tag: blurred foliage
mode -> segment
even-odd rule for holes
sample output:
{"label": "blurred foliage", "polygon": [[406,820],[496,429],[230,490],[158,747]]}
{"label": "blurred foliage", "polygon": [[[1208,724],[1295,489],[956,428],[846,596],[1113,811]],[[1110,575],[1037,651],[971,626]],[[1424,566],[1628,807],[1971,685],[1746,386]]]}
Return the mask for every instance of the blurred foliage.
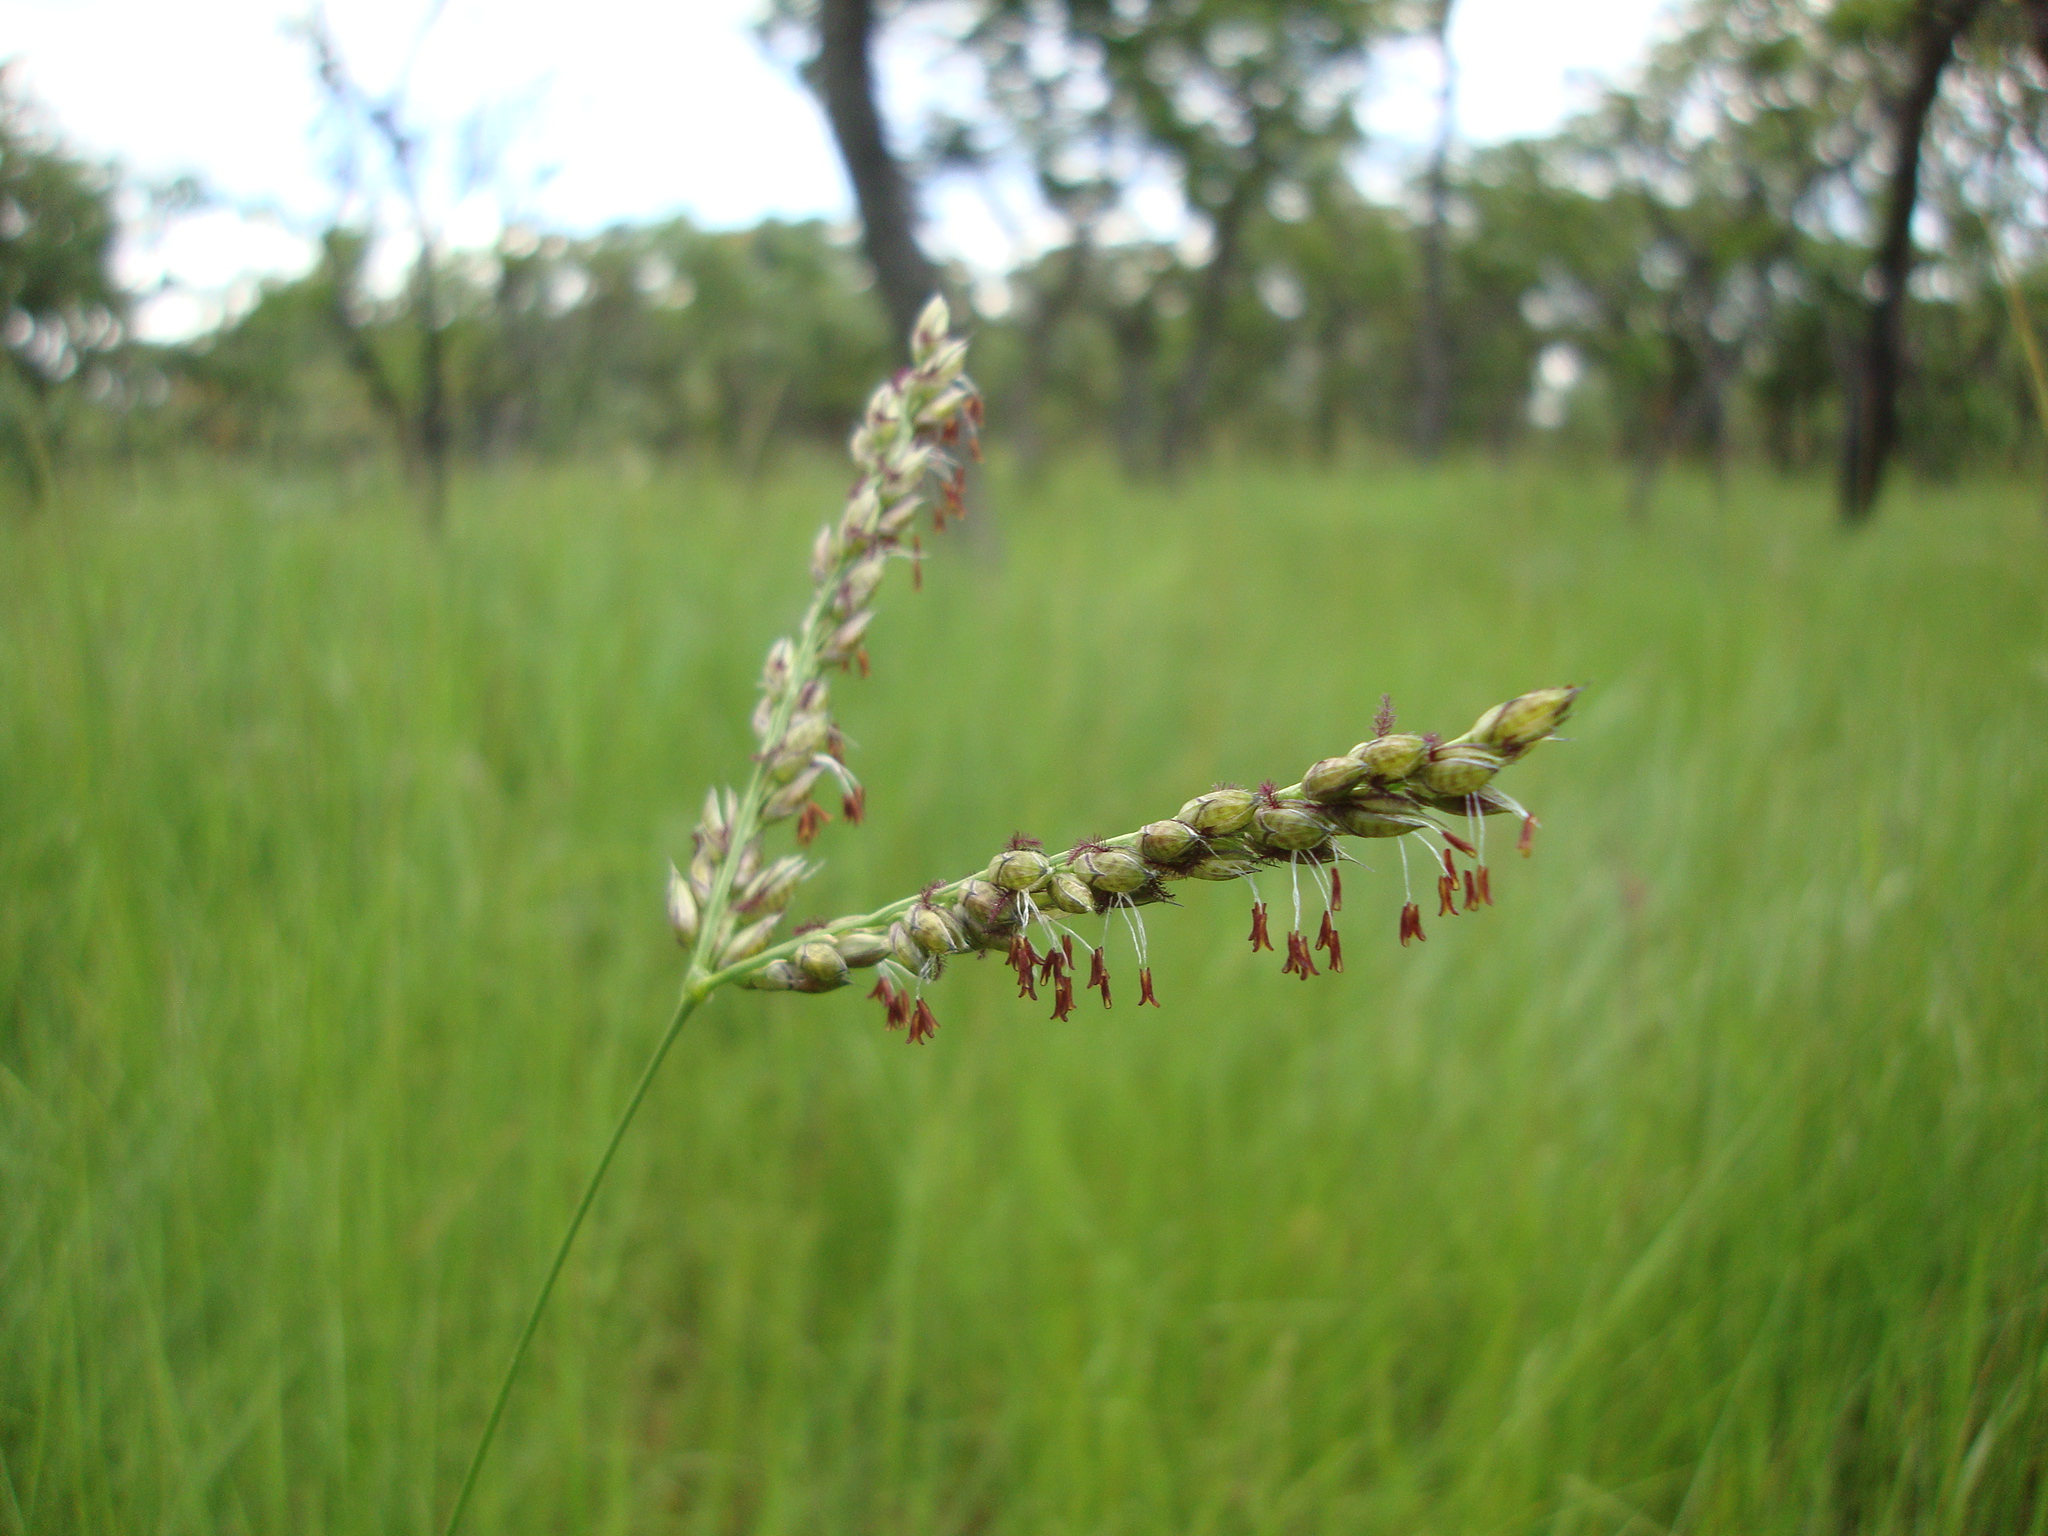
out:
{"label": "blurred foliage", "polygon": [[[452,256],[440,284],[458,445],[472,456],[555,455],[630,447],[658,453],[710,453],[756,464],[774,432],[837,433],[891,355],[882,323],[866,296],[859,261],[818,223],[768,223],[743,232],[707,232],[679,219],[578,239],[514,229],[489,257]],[[304,279],[271,285],[244,319],[179,353],[180,401],[210,444],[297,457],[307,448],[344,457],[375,452],[381,435],[342,352],[353,334],[384,350],[385,368],[406,384],[406,296],[389,300],[346,328],[333,325],[337,263],[331,261]],[[351,237],[330,235],[330,251]]]}
{"label": "blurred foliage", "polygon": [[[1050,215],[1056,242],[995,282],[955,278],[982,298],[978,372],[1026,462],[1072,444],[1110,446],[1133,473],[1154,472],[1208,442],[1315,456],[1410,434],[1425,327],[1440,327],[1451,444],[1498,454],[1537,439],[1631,463],[1640,507],[1667,463],[1753,457],[1799,472],[1833,455],[1869,292],[1874,213],[1887,171],[1885,125],[1904,76],[1911,3],[1700,0],[1639,78],[1545,137],[1461,151],[1451,163],[1441,308],[1424,302],[1424,186],[1363,191],[1353,110],[1375,48],[1427,32],[1435,7],[1346,0],[983,0],[954,10],[958,58],[979,72],[981,115],[926,125],[925,177],[1022,174]],[[779,441],[839,434],[891,350],[854,241],[816,221],[716,232],[676,219],[579,237],[515,226],[493,250],[446,253],[433,282],[454,452],[472,461],[625,453],[758,466]],[[182,445],[276,460],[355,463],[391,452],[376,377],[398,398],[418,393],[419,283],[383,297],[358,279],[379,236],[368,226],[326,230],[323,260],[215,332],[174,348],[121,344],[122,295],[107,274],[114,225],[111,179],[64,154],[6,107],[0,251],[8,308],[8,439],[18,457]],[[2024,6],[1987,8],[1948,73],[1927,136],[1907,330],[1903,453],[1922,474],[2038,466],[2042,439],[2000,264],[2037,312],[2048,300],[2042,243],[2047,79]],[[1161,240],[1135,212],[1163,190],[1179,193],[1197,238]]]}
{"label": "blurred foliage", "polygon": [[46,494],[54,474],[53,456],[83,372],[89,392],[103,397],[111,390],[111,376],[95,362],[122,341],[125,298],[111,276],[110,255],[116,233],[108,172],[66,153],[13,88],[10,73],[0,69],[0,445],[26,473],[38,494]]}

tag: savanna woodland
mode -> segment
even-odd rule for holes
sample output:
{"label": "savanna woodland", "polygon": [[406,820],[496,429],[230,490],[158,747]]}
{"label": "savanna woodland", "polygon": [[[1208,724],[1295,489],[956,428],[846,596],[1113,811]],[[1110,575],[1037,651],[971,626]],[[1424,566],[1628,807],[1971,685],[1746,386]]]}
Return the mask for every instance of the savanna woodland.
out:
{"label": "savanna woodland", "polygon": [[[207,203],[203,179],[154,187],[79,152],[11,74],[0,84],[0,1533],[673,1532],[1029,1536],[2048,1533],[2048,366],[2048,0],[1691,0],[1641,69],[1543,137],[1476,144],[1460,133],[1449,0],[777,0],[759,34],[817,96],[859,218],[713,230],[679,218],[585,232],[510,222],[487,250],[451,238],[432,189],[460,151],[361,80],[316,11],[298,30],[336,196],[306,264],[179,341],[153,340],[119,254],[137,230]],[[940,260],[926,213],[941,188],[1028,196],[1032,253],[1001,273]],[[937,37],[972,106],[918,123],[885,114],[876,61],[907,25]],[[1428,131],[1390,159],[1360,109],[1387,58],[1443,58]]]}

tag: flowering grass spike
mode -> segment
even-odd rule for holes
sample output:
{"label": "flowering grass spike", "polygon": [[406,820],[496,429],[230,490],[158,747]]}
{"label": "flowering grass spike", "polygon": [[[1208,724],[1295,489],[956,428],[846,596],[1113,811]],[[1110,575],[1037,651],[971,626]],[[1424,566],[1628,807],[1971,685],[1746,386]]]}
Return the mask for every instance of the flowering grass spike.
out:
{"label": "flowering grass spike", "polygon": [[[831,707],[832,674],[871,671],[866,639],[891,564],[907,562],[913,590],[922,583],[921,518],[935,534],[965,516],[966,459],[977,458],[982,406],[944,302],[934,297],[915,324],[910,365],[874,392],[849,443],[857,474],[841,512],[817,531],[810,554],[811,597],[795,629],[769,646],[751,724],[757,747],[744,785],[707,792],[687,868],[670,867],[666,916],[688,959],[682,997],[621,1115],[563,1236],[492,1406],[445,1529],[454,1536],[553,1285],[621,1142],[685,1020],[721,986],[805,993],[836,991],[870,968],[886,1026],[916,1045],[933,1039],[939,1023],[925,995],[955,955],[1000,953],[1016,975],[1021,1000],[1050,1002],[1056,1020],[1075,1012],[1079,949],[1088,949],[1087,989],[1112,1006],[1111,944],[1134,951],[1139,1005],[1158,1005],[1142,909],[1172,899],[1168,888],[1183,881],[1243,882],[1251,893],[1251,950],[1275,950],[1257,876],[1286,876],[1291,917],[1281,971],[1304,980],[1346,969],[1338,926],[1344,840],[1397,840],[1405,889],[1397,930],[1401,945],[1427,938],[1408,880],[1408,844],[1419,842],[1437,876],[1440,917],[1493,904],[1483,834],[1489,816],[1519,817],[1525,856],[1536,820],[1493,781],[1566,719],[1579,689],[1536,689],[1492,707],[1461,737],[1397,734],[1392,703],[1383,697],[1370,739],[1309,765],[1294,785],[1218,786],[1136,831],[1047,854],[1038,840],[1018,834],[980,870],[867,912],[809,925],[775,941],[797,889],[817,868],[804,852],[768,853],[768,833],[785,821],[798,848],[808,849],[836,817],[819,800],[835,798],[844,825],[860,824],[868,805]],[[1312,942],[1304,929],[1302,878],[1322,909]]]}
{"label": "flowering grass spike", "polygon": [[[828,777],[843,789],[846,820],[856,822],[865,794],[844,761],[844,738],[830,719],[823,671],[868,659],[861,643],[888,560],[923,555],[913,525],[927,506],[935,533],[963,515],[961,447],[974,450],[980,399],[962,371],[966,343],[949,337],[946,307],[934,299],[913,333],[912,367],[876,392],[851,443],[858,476],[842,517],[819,530],[812,552],[813,601],[796,635],[771,646],[753,723],[761,745],[754,786],[708,800],[687,889],[670,893],[680,939],[692,948],[691,989],[701,995],[721,985],[810,993],[836,990],[864,967],[881,972],[871,996],[912,1043],[930,1038],[937,1025],[924,995],[954,955],[997,951],[1016,974],[1020,1001],[1039,1001],[1048,987],[1055,1019],[1074,1012],[1073,957],[1076,942],[1091,950],[1087,987],[1112,1003],[1108,951],[1119,928],[1137,955],[1140,1003],[1157,1005],[1142,914],[1179,881],[1245,881],[1252,891],[1252,951],[1275,949],[1256,875],[1285,872],[1292,911],[1282,972],[1304,980],[1344,970],[1339,862],[1352,858],[1343,840],[1398,839],[1406,885],[1409,842],[1419,843],[1436,875],[1439,919],[1493,905],[1484,851],[1485,818],[1508,813],[1522,820],[1521,852],[1528,853],[1535,820],[1494,780],[1565,721],[1579,689],[1537,689],[1492,707],[1458,738],[1398,733],[1392,701],[1383,696],[1368,740],[1309,765],[1292,786],[1218,787],[1133,832],[1047,854],[1038,840],[1018,834],[978,872],[768,947],[760,939],[782,908],[742,927],[733,921],[771,870],[792,883],[810,870],[765,860],[760,841],[766,824],[796,813],[798,844],[808,845],[827,815],[808,796]],[[1398,915],[1398,942],[1425,941],[1421,908],[1409,890]],[[1311,938],[1303,922],[1303,876],[1322,913]],[[1093,917],[1101,929],[1083,934],[1074,923]]]}

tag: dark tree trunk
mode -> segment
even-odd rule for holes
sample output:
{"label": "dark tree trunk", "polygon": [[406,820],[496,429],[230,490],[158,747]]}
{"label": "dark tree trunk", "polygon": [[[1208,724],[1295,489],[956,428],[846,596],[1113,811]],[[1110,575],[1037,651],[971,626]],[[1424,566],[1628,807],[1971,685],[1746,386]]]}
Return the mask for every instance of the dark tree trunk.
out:
{"label": "dark tree trunk", "polygon": [[1917,203],[1920,162],[1926,124],[1956,43],[1982,6],[1982,0],[1922,0],[1915,13],[1908,84],[1895,109],[1892,126],[1892,163],[1887,182],[1879,242],[1871,271],[1875,289],[1853,375],[1842,455],[1839,492],[1842,519],[1853,526],[1865,522],[1873,514],[1888,464],[1897,447],[1899,390],[1906,288],[1912,265],[1911,223]]}
{"label": "dark tree trunk", "polygon": [[909,180],[888,147],[876,100],[871,50],[874,21],[872,0],[820,0],[820,41],[812,73],[855,193],[864,231],[864,246],[899,346],[905,347],[919,311],[940,286],[939,275],[916,239],[913,192]]}
{"label": "dark tree trunk", "polygon": [[2028,43],[2044,70],[2048,70],[2048,0],[2019,0],[2027,35]]}
{"label": "dark tree trunk", "polygon": [[1209,263],[1205,266],[1193,307],[1190,349],[1182,377],[1171,398],[1161,444],[1161,466],[1169,477],[1176,473],[1193,444],[1221,340],[1229,295],[1239,260],[1243,226],[1264,184],[1264,176],[1256,170],[1241,175],[1215,220],[1215,244]]}
{"label": "dark tree trunk", "polygon": [[53,499],[56,489],[56,473],[48,433],[47,384],[10,350],[0,350],[0,369],[4,369],[12,401],[0,401],[11,405],[28,473],[31,505],[40,508]]}
{"label": "dark tree trunk", "polygon": [[441,323],[434,245],[428,240],[423,218],[415,294],[421,363],[421,389],[417,427],[424,480],[425,511],[430,529],[438,530],[445,521],[453,434],[448,412],[445,347]]}
{"label": "dark tree trunk", "polygon": [[378,412],[386,417],[397,439],[404,467],[422,494],[428,528],[438,531],[444,519],[453,435],[449,416],[445,347],[441,329],[437,266],[438,240],[421,195],[417,172],[418,139],[403,126],[403,94],[382,100],[371,98],[353,82],[318,11],[303,33],[312,49],[317,77],[333,105],[354,125],[372,134],[382,143],[410,213],[418,250],[408,302],[418,338],[420,377],[416,399],[410,408],[356,313],[361,271],[372,233],[354,243],[337,225],[323,238],[323,257],[333,284],[331,319],[338,328],[349,364],[362,379]]}
{"label": "dark tree trunk", "polygon": [[1316,346],[1319,368],[1313,435],[1315,452],[1319,462],[1328,465],[1336,460],[1342,429],[1342,410],[1347,393],[1343,388],[1343,357],[1346,315],[1334,302],[1325,312],[1318,330]]}
{"label": "dark tree trunk", "polygon": [[1427,216],[1421,235],[1422,284],[1417,334],[1417,394],[1414,433],[1416,452],[1426,460],[1439,457],[1448,429],[1451,387],[1446,295],[1446,238],[1448,221],[1449,163],[1455,124],[1455,65],[1447,43],[1452,0],[1438,0],[1432,26],[1441,65],[1437,133],[1426,182]]}
{"label": "dark tree trunk", "polygon": [[1056,284],[1036,296],[1023,339],[1023,357],[1010,414],[1020,463],[1027,473],[1035,475],[1042,467],[1046,451],[1042,404],[1051,369],[1054,338],[1062,321],[1081,302],[1092,262],[1092,233],[1082,224],[1066,248],[1064,265]]}
{"label": "dark tree trunk", "polygon": [[1140,479],[1148,468],[1148,439],[1153,399],[1153,366],[1158,348],[1158,334],[1149,295],[1110,313],[1110,327],[1118,364],[1118,400],[1113,426],[1120,465],[1127,479]]}
{"label": "dark tree trunk", "polygon": [[362,249],[350,249],[351,241],[338,228],[323,235],[323,257],[330,286],[329,319],[342,346],[347,363],[363,385],[377,414],[383,417],[391,431],[408,477],[417,474],[419,466],[414,424],[396,384],[357,316]]}

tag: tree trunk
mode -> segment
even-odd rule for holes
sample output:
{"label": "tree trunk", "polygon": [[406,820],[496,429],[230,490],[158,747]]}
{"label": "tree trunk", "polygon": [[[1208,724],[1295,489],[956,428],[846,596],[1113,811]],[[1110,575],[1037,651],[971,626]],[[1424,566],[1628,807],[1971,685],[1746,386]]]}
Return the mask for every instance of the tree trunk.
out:
{"label": "tree trunk", "polygon": [[1417,453],[1427,461],[1439,457],[1447,433],[1450,409],[1450,353],[1446,311],[1446,239],[1448,220],[1449,162],[1455,126],[1455,64],[1447,42],[1452,0],[1438,0],[1431,24],[1441,66],[1436,140],[1426,181],[1427,217],[1421,235],[1422,284],[1417,334],[1417,393],[1414,442]]}
{"label": "tree trunk", "polygon": [[834,136],[854,189],[863,227],[865,248],[899,348],[905,348],[918,313],[940,286],[940,277],[916,239],[913,191],[905,174],[888,147],[876,101],[871,49],[874,21],[872,0],[820,0],[820,43],[812,69],[812,82],[823,100]]}
{"label": "tree trunk", "polygon": [[29,480],[30,504],[40,509],[53,499],[56,489],[56,472],[47,429],[47,406],[43,396],[45,387],[11,351],[0,351],[0,369],[4,369],[9,400],[0,403],[11,405],[9,413],[15,418]]}
{"label": "tree trunk", "polygon": [[1318,330],[1316,345],[1319,367],[1313,428],[1314,451],[1319,462],[1327,466],[1335,462],[1341,437],[1343,405],[1347,396],[1343,386],[1343,350],[1346,314],[1334,301],[1326,310]]}
{"label": "tree trunk", "polygon": [[419,227],[421,246],[416,272],[415,301],[421,365],[421,387],[417,429],[424,476],[423,494],[429,530],[438,532],[445,522],[453,435],[448,413],[445,347],[441,324],[434,244],[429,240],[423,215]]}
{"label": "tree trunk", "polygon": [[1149,294],[1126,307],[1110,311],[1109,323],[1117,359],[1118,401],[1112,424],[1121,469],[1128,479],[1139,480],[1149,467],[1147,454],[1153,389],[1153,365],[1159,342]]}
{"label": "tree trunk", "polygon": [[410,480],[420,472],[419,449],[414,423],[396,384],[357,313],[364,246],[357,245],[342,230],[333,227],[322,236],[322,258],[329,284],[328,318],[343,349],[345,361],[364,386],[375,413],[384,419],[399,451],[401,466]]}
{"label": "tree trunk", "polygon": [[1983,0],[1920,0],[1911,41],[1911,68],[1905,92],[1895,109],[1892,127],[1892,162],[1886,189],[1880,237],[1871,272],[1875,289],[1855,367],[1842,454],[1839,491],[1841,518],[1851,525],[1862,524],[1873,514],[1889,460],[1896,450],[1898,433],[1897,407],[1906,291],[1912,264],[1911,225],[1917,201],[1921,153],[1926,124],[1956,43],[1981,7]]}
{"label": "tree trunk", "polygon": [[1240,176],[1215,221],[1215,245],[1197,293],[1192,313],[1193,333],[1185,369],[1170,402],[1161,445],[1161,466],[1170,479],[1178,470],[1192,445],[1222,336],[1230,286],[1236,274],[1243,228],[1254,200],[1264,185],[1264,175],[1257,168]]}
{"label": "tree trunk", "polygon": [[2048,70],[2048,0],[2019,0],[2027,35],[2028,44],[2044,70]]}
{"label": "tree trunk", "polygon": [[1046,455],[1042,403],[1052,364],[1053,341],[1060,324],[1082,299],[1092,261],[1092,231],[1086,224],[1076,225],[1058,281],[1049,289],[1036,295],[1024,336],[1022,362],[1010,412],[1019,461],[1027,475],[1035,476],[1041,469]]}

